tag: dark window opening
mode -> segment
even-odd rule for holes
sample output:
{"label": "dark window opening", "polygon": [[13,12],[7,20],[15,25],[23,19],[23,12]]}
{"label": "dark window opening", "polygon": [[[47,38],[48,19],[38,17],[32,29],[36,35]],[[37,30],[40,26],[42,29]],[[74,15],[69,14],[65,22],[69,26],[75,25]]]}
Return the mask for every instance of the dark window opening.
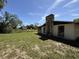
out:
{"label": "dark window opening", "polygon": [[64,26],[59,26],[58,29],[58,36],[64,37]]}

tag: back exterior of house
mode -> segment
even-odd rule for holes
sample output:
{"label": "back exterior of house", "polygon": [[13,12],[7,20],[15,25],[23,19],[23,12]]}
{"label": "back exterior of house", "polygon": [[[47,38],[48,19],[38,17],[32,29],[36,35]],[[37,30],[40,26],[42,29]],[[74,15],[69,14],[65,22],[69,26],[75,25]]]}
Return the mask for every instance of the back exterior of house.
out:
{"label": "back exterior of house", "polygon": [[78,38],[79,38],[79,23],[77,23],[66,21],[54,21],[54,15],[52,13],[50,16],[49,14],[46,18],[46,23],[38,28],[38,33],[40,33],[46,35],[52,35],[57,37],[66,38],[64,39],[74,40]]}

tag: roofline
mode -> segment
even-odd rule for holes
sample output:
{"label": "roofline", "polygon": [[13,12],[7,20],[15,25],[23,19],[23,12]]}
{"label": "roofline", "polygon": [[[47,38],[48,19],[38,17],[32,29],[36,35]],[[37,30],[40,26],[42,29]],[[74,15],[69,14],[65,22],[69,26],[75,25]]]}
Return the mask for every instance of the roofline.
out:
{"label": "roofline", "polygon": [[[65,23],[63,22],[68,23],[75,23],[72,21],[52,21],[55,22],[60,22]],[[46,25],[46,23],[45,23],[42,25],[38,27],[42,27]]]}

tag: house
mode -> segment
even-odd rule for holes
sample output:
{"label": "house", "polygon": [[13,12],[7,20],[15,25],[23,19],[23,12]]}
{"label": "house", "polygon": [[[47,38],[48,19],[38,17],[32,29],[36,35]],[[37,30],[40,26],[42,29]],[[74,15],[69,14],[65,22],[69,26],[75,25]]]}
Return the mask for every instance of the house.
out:
{"label": "house", "polygon": [[51,14],[47,16],[46,17],[46,23],[41,26],[38,28],[38,33],[40,34],[47,35],[51,36],[50,35],[63,38],[73,40],[77,40],[75,39],[79,38],[79,23],[76,23],[68,21],[56,21],[54,20],[54,16],[55,15]]}

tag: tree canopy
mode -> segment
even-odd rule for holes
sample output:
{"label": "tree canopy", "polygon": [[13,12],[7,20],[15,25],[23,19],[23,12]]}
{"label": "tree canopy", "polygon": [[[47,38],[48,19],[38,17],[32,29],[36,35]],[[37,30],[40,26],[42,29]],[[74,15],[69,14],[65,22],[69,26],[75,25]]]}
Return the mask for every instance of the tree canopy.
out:
{"label": "tree canopy", "polygon": [[23,23],[22,22],[16,15],[8,13],[9,12],[5,12],[4,16],[0,18],[3,20],[0,22],[0,31],[3,33],[7,33],[12,32],[13,29],[17,29],[17,26],[19,26]]}
{"label": "tree canopy", "polygon": [[74,22],[79,23],[79,18],[75,18],[77,19],[74,19]]}
{"label": "tree canopy", "polygon": [[0,8],[1,10],[4,6],[6,2],[7,4],[7,0],[0,0]]}

